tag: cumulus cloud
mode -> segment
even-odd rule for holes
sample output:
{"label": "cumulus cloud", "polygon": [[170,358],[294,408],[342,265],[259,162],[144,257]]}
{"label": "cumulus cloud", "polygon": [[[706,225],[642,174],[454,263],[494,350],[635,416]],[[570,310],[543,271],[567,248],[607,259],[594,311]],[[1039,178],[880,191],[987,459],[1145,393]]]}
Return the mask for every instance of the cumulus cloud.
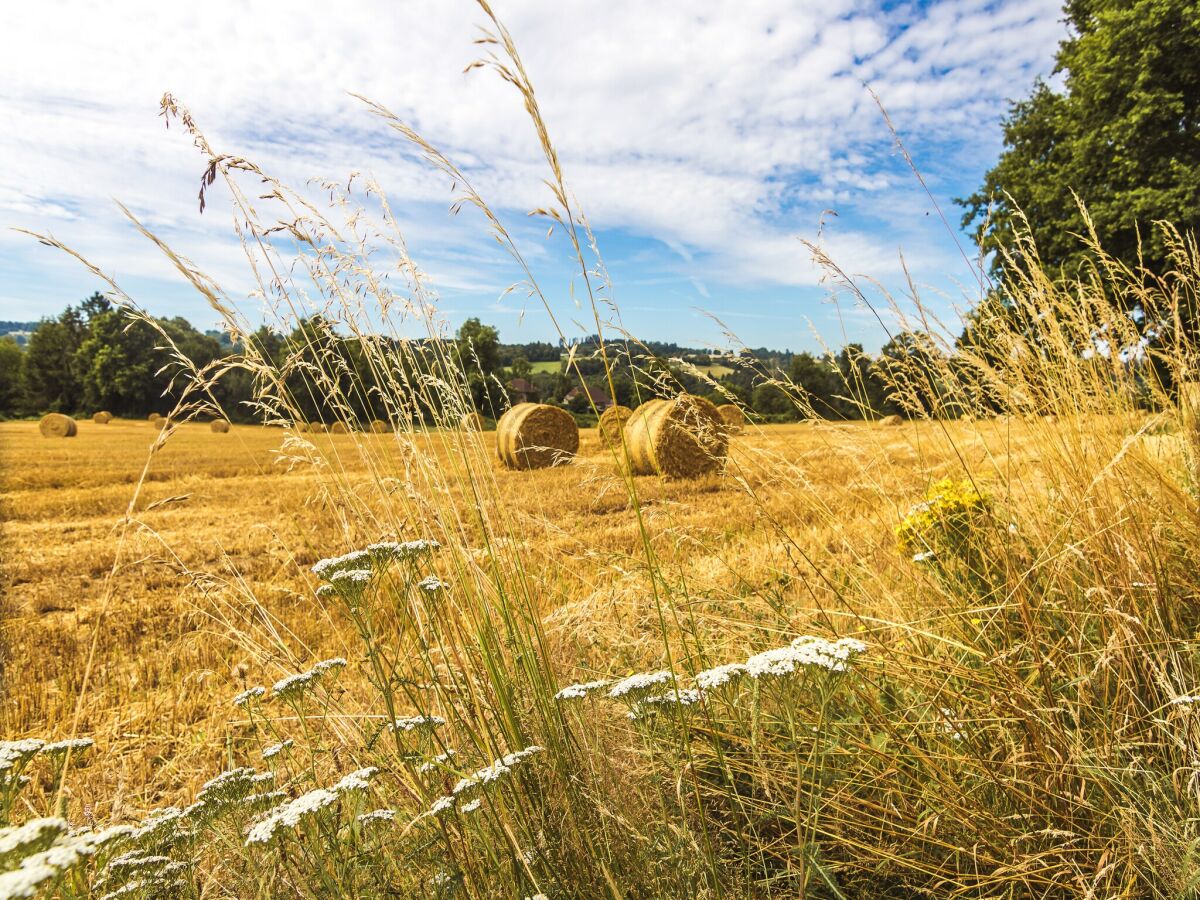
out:
{"label": "cumulus cloud", "polygon": [[[950,0],[882,5],[853,0],[798,5],[787,0],[650,4],[628,0],[581,0],[567,4],[501,0],[495,6],[519,43],[572,188],[600,234],[641,243],[641,253],[619,253],[614,273],[644,284],[651,268],[720,312],[732,288],[774,290],[813,286],[819,278],[796,235],[814,238],[824,210],[836,209],[823,240],[851,267],[885,277],[896,272],[901,245],[917,269],[955,266],[953,244],[927,222],[928,203],[904,170],[864,82],[878,92],[941,201],[971,188],[998,149],[998,121],[1006,98],[1023,95],[1035,75],[1047,73],[1062,30],[1055,0]],[[514,218],[524,246],[535,247],[535,229],[519,217],[547,200],[540,151],[518,95],[496,78],[462,71],[481,51],[471,41],[484,15],[468,0],[410,2],[214,4],[78,2],[9,9],[0,47],[0,109],[10,126],[1,133],[0,223],[49,230],[116,270],[162,291],[171,274],[156,252],[122,223],[115,196],[235,292],[249,288],[224,217],[196,211],[200,161],[186,138],[154,117],[165,89],[188,104],[216,147],[254,159],[289,182],[373,171],[401,215],[418,259],[457,307],[489,308],[513,274],[476,222],[447,219],[448,186],[347,92],[368,95],[398,113],[467,170],[491,203]],[[25,313],[59,308],[66,260],[30,251],[26,238],[0,236],[0,261],[21,286]]]}

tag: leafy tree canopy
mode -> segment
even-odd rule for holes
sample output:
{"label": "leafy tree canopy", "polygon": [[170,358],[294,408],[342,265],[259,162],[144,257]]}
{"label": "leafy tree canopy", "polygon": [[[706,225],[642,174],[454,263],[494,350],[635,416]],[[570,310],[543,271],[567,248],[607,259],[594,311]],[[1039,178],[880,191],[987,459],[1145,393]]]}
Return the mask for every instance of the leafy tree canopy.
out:
{"label": "leafy tree canopy", "polygon": [[[967,208],[962,224],[971,228],[986,251],[1013,247],[1018,210],[1024,212],[1044,265],[1069,271],[1080,264],[1086,252],[1078,237],[1087,231],[1074,194],[1085,204],[1106,250],[1131,266],[1138,263],[1139,236],[1144,266],[1160,273],[1166,264],[1166,247],[1152,223],[1164,219],[1187,231],[1200,225],[1200,4],[1191,0],[1068,0],[1063,11],[1072,34],[1059,45],[1055,73],[1063,81],[1061,90],[1039,81],[1029,97],[1013,104],[1004,125],[1005,150],[977,193],[959,202]],[[993,260],[994,275],[1004,282],[1004,259],[998,255]]]}

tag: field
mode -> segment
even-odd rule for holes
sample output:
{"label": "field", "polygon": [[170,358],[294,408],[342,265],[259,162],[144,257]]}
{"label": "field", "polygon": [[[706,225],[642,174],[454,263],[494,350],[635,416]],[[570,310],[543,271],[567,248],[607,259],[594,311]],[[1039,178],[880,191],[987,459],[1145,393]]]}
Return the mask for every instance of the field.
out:
{"label": "field", "polygon": [[[8,738],[92,737],[96,745],[66,772],[61,795],[43,775],[23,795],[28,813],[56,808],[74,822],[136,822],[165,803],[185,807],[215,773],[262,764],[264,744],[303,748],[309,762],[270,771],[294,793],[370,763],[372,799],[396,816],[397,830],[371,838],[353,828],[288,837],[290,864],[266,870],[236,819],[215,857],[179,835],[162,849],[213,865],[219,895],[415,894],[490,896],[557,885],[554,896],[595,896],[577,886],[594,866],[609,874],[611,896],[794,896],[825,884],[844,897],[899,890],[930,865],[959,893],[978,895],[997,876],[1039,893],[1062,884],[1187,883],[1190,786],[1176,777],[1191,725],[1170,710],[1192,687],[1195,544],[1187,444],[1173,421],[1133,409],[1096,416],[755,427],[734,439],[725,472],[693,481],[623,476],[618,460],[587,430],[575,465],[531,472],[504,471],[494,460],[494,434],[295,435],[280,428],[179,426],[164,439],[147,422],[82,423],[75,439],[44,440],[31,422],[0,424],[5,581],[3,734]],[[589,699],[573,713],[550,696],[564,686],[664,668],[692,673],[789,642],[798,635],[839,636],[855,657],[852,673],[737,690],[712,686],[700,716],[653,717],[636,701],[626,718]],[[419,814],[429,787],[409,767],[449,744],[425,745],[413,759],[379,740],[386,717],[430,709],[418,695],[429,688],[464,752],[482,760],[533,741],[548,758],[541,770],[488,793],[488,819],[462,820],[441,850]],[[413,607],[409,587],[380,587],[373,618],[363,619],[365,595],[318,595],[313,563],[377,541],[434,535],[444,546],[430,566],[447,584],[439,607]],[[232,696],[339,656],[348,662],[338,681],[307,701],[231,706]],[[526,862],[516,874],[472,854],[510,838]],[[392,654],[411,675],[380,680],[378,662]],[[1144,870],[1132,847],[1153,840],[1156,862]],[[450,762],[442,791],[473,764]],[[982,827],[1001,836],[972,849]],[[938,551],[913,554],[913,534]],[[977,873],[963,866],[963,852],[982,860]]]}
{"label": "field", "polygon": [[[113,574],[118,529],[158,432],[147,423],[117,420],[105,427],[84,421],[75,440],[46,441],[31,423],[0,424],[8,615],[4,624],[7,694],[0,729],[6,736],[70,737],[92,641],[97,655],[76,732],[96,738],[103,752],[71,778],[72,795],[102,818],[183,800],[220,765],[235,719],[226,701],[249,683],[269,682],[318,658],[351,654],[356,635],[311,596],[315,583],[307,568],[319,559],[349,549],[331,511],[331,477],[280,460],[284,431],[236,425],[229,435],[212,434],[204,424],[182,425],[154,457],[133,510],[125,560]],[[943,437],[927,425],[889,431],[859,425],[769,426],[744,438],[737,452],[745,487],[729,476],[693,483],[637,479],[655,543],[704,599],[691,612],[716,624],[735,607],[768,630],[803,629],[820,597],[786,592],[787,616],[772,613],[772,586],[791,565],[774,528],[785,528],[808,553],[837,555],[848,531],[854,533],[854,553],[867,553],[885,568],[898,563],[892,529],[929,483],[949,471],[952,456]],[[534,579],[564,683],[626,672],[659,659],[636,518],[616,470],[592,432],[585,432],[581,458],[576,466],[535,473],[496,471],[499,488]],[[359,494],[395,474],[391,435],[313,437],[347,489]],[[255,651],[242,644],[247,590],[288,630],[282,646]],[[1023,455],[1006,450],[1007,430],[992,427],[990,439],[974,442],[977,464],[1020,465]],[[815,496],[836,502],[836,512],[792,507],[792,479],[802,476]],[[847,465],[865,452],[877,461],[863,472]],[[884,509],[874,501],[881,491],[895,499]],[[447,452],[436,436],[428,444]]]}

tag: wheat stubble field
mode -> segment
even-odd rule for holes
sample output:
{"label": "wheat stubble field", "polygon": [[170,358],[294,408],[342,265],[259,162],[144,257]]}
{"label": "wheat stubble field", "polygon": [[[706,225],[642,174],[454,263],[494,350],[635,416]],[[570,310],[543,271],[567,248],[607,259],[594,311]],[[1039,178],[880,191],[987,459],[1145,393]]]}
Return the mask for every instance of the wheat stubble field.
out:
{"label": "wheat stubble field", "polygon": [[[386,503],[387,479],[404,477],[394,435],[309,435],[327,467],[287,459],[283,430],[236,425],[230,435],[211,434],[206,424],[182,424],[151,459],[148,452],[159,431],[146,422],[117,421],[103,426],[81,421],[75,440],[43,440],[33,423],[0,424],[4,542],[6,689],[0,728],[7,736],[69,737],[91,644],[96,652],[77,732],[96,738],[100,752],[70,778],[70,793],[104,818],[182,799],[222,764],[235,713],[225,701],[247,684],[273,680],[308,661],[353,653],[354,634],[335,609],[313,597],[312,563],[345,548],[332,482],[373,503]],[[869,559],[884,570],[900,564],[893,532],[905,509],[956,462],[941,425],[920,424],[890,430],[857,424],[768,426],[736,438],[730,473],[692,483],[637,479],[655,549],[691,579],[697,628],[732,644],[756,620],[767,630],[804,630],[810,607],[834,605],[828,584],[798,576],[796,549],[785,547],[776,529],[783,528],[813,560]],[[577,464],[549,470],[495,473],[565,676],[618,674],[659,658],[660,649],[649,601],[637,522],[616,469],[593,431],[585,431]],[[951,426],[979,466],[1029,466],[1031,451],[1020,448],[1022,429],[991,422],[969,437],[962,425]],[[112,573],[121,521],[149,457],[148,473],[132,512],[126,560]],[[262,642],[259,604],[273,617],[282,647]],[[490,453],[495,434],[449,439],[479,442]],[[810,495],[804,506],[796,503],[797,483]]]}

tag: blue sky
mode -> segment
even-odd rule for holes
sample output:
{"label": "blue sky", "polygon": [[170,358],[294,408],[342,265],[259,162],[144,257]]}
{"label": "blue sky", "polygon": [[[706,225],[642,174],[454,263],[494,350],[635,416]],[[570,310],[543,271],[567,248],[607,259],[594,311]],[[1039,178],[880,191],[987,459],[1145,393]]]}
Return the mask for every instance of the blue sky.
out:
{"label": "blue sky", "polygon": [[[877,348],[885,337],[872,312],[835,302],[803,240],[816,241],[844,269],[904,294],[902,256],[925,301],[950,325],[972,295],[973,274],[899,153],[864,83],[877,91],[942,209],[956,227],[960,213],[951,198],[972,192],[999,151],[1005,100],[1026,95],[1035,77],[1049,75],[1064,28],[1057,0],[926,2],[679,2],[495,0],[494,7],[517,40],[563,163],[566,178],[595,229],[625,326],[642,337],[718,347],[728,345],[715,315],[747,345],[808,350],[853,339]],[[518,276],[475,214],[448,215],[450,188],[347,92],[364,94],[391,108],[461,165],[513,230],[568,333],[591,331],[586,312],[572,306],[569,247],[524,213],[549,201],[535,135],[514,91],[488,72],[464,74],[483,15],[469,0],[332,5],[303,2],[242,4],[33,3],[7,12],[0,55],[0,224],[50,232],[114,275],[137,302],[159,315],[184,315],[202,328],[217,325],[216,315],[172,271],[160,254],[124,221],[113,200],[123,201],[161,237],[217,279],[251,320],[259,316],[247,267],[230,227],[227,197],[215,192],[201,217],[195,198],[203,162],[179,129],[166,130],[156,115],[160,94],[169,89],[187,104],[218,150],[251,158],[289,184],[370,171],[389,195],[414,259],[430,277],[449,327],[474,314],[499,326],[504,341],[547,339],[554,333],[544,312],[502,292]],[[78,263],[7,230],[0,234],[0,319],[32,319],[55,312],[99,286]]]}

